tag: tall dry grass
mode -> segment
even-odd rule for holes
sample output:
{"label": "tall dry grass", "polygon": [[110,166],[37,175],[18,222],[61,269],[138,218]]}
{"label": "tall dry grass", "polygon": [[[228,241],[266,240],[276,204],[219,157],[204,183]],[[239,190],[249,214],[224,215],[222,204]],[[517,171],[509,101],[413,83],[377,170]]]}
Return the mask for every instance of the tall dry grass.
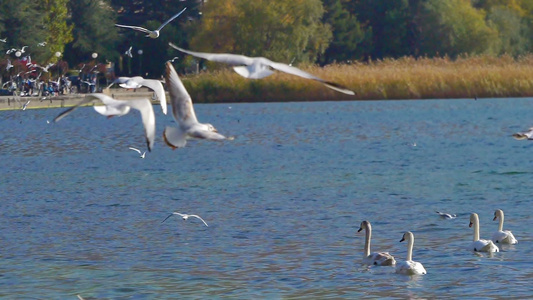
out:
{"label": "tall dry grass", "polygon": [[339,64],[324,66],[298,66],[304,70],[321,78],[344,85],[356,92],[355,96],[345,95],[330,89],[317,82],[278,72],[271,76],[260,80],[252,80],[241,77],[230,68],[212,72],[207,72],[183,77],[184,83],[195,102],[257,102],[280,101],[354,100],[401,99],[463,98],[486,97],[533,97],[533,54],[515,58],[508,56],[495,57],[489,56],[461,57],[456,59],[444,58],[417,58],[407,57],[399,59],[387,59],[365,63]]}

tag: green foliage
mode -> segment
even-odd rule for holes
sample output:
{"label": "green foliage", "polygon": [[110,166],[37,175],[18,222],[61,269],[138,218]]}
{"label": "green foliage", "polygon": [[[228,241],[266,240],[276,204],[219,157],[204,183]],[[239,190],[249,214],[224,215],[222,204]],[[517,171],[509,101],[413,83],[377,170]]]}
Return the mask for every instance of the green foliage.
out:
{"label": "green foliage", "polygon": [[365,33],[355,16],[350,14],[342,5],[341,0],[323,0],[325,11],[323,19],[325,23],[330,25],[333,31],[333,39],[321,59],[322,63],[331,63],[337,61],[344,61],[360,57],[362,53],[359,49],[359,45],[365,38]]}
{"label": "green foliage", "polygon": [[43,21],[47,34],[44,40],[48,44],[44,47],[43,56],[45,62],[55,62],[58,58],[55,54],[56,52],[63,53],[65,45],[73,40],[72,33],[73,25],[67,25],[67,21],[68,13],[67,4],[70,0],[40,0],[40,8],[45,10]]}
{"label": "green foliage", "polygon": [[323,53],[329,44],[332,36],[330,27],[322,23],[321,19],[324,12],[321,1],[317,0],[299,0],[295,1],[275,0],[258,0],[254,1],[240,0],[221,0],[206,2],[201,21],[190,42],[191,48],[202,51],[241,53],[250,56],[265,56],[271,59],[287,63],[294,58],[300,62],[314,62],[319,54]]}
{"label": "green foliage", "polygon": [[499,39],[495,49],[497,54],[503,54],[505,53],[513,55],[518,55],[526,53],[531,42],[531,40],[527,39],[528,33],[527,21],[521,18],[518,11],[502,6],[497,6],[495,7],[491,8],[487,18],[491,25],[498,31]]}
{"label": "green foliage", "polygon": [[485,12],[477,9],[472,6],[469,1],[461,0],[449,0],[445,1],[437,0],[429,0],[425,3],[422,15],[423,24],[421,32],[421,48],[422,52],[430,55],[447,54],[453,57],[463,53],[473,54],[490,53],[494,53],[495,48],[498,41],[498,35],[497,31],[487,25],[485,21]]}
{"label": "green foliage", "polygon": [[32,48],[36,46],[40,42],[48,35],[44,28],[44,19],[42,14],[38,11],[36,3],[31,0],[9,1],[11,0],[0,0],[0,38],[7,38],[7,42],[0,45],[5,49],[15,48],[19,49],[24,46]]}
{"label": "green foliage", "polygon": [[73,41],[66,46],[65,57],[72,65],[91,59],[91,53],[98,53],[99,60],[114,60],[118,58],[118,53],[116,47],[120,40],[117,29],[114,25],[115,21],[115,15],[107,1],[97,0],[70,0],[68,6],[71,13],[71,18],[69,23],[73,26]]}

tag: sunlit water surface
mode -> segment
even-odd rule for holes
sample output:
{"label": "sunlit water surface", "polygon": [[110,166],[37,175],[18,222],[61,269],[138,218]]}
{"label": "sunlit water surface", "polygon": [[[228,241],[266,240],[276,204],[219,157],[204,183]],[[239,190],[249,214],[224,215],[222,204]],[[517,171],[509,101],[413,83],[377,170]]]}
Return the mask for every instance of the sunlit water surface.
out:
{"label": "sunlit water surface", "polygon": [[[164,145],[161,136],[162,128],[175,122],[156,107],[158,134],[155,149],[142,160],[128,146],[144,148],[143,130],[137,112],[118,118],[106,119],[89,108],[81,108],[58,123],[50,122],[62,109],[0,111],[0,208],[0,297],[22,299],[75,299],[78,293],[86,299],[267,298],[349,298],[368,297],[393,298],[468,298],[533,297],[532,225],[533,197],[532,141],[515,141],[510,134],[533,126],[533,99],[485,99],[475,100],[445,100],[195,105],[199,120],[213,123],[222,133],[236,138],[227,142],[190,141],[185,148],[174,151]],[[372,250],[389,251],[399,260],[405,260],[407,245],[399,241],[406,230],[415,233],[414,259],[423,263],[429,274],[411,277],[394,273],[394,268],[361,266],[364,234],[356,231],[365,218],[373,224]],[[473,230],[468,227],[470,212],[479,213],[482,238],[490,238],[498,223],[491,220],[496,208],[505,210],[505,228],[512,230],[520,242],[493,255],[476,254],[464,249],[472,242]],[[183,220],[177,217],[161,222],[172,211],[201,215],[210,226],[206,227],[197,219]],[[456,213],[457,220],[441,220],[434,210]]]}

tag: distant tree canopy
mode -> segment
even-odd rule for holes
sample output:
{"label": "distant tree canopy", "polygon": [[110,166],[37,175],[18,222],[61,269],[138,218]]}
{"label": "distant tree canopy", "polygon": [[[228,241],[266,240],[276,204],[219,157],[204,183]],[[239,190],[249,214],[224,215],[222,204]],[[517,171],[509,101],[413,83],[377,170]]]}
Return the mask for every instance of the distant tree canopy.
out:
{"label": "distant tree canopy", "polygon": [[[406,56],[457,56],[463,54],[519,55],[533,52],[533,0],[261,0],[16,0],[0,0],[0,39],[7,41],[0,43],[3,61],[16,58],[13,53],[7,54],[6,50],[28,46],[24,55],[31,55],[33,61],[43,64],[57,60],[56,52],[64,53],[63,59],[72,67],[92,59],[90,54],[97,53],[99,62],[115,61],[117,74],[161,76],[165,60],[178,56],[177,65],[183,67],[189,58],[168,46],[168,41],[195,51],[231,52],[252,56],[265,56],[281,62],[324,64],[352,60],[395,58]],[[144,33],[113,26],[117,23],[154,29],[185,7],[185,13],[165,27],[158,39],[146,38]],[[131,58],[124,53],[129,47],[133,49]],[[45,41],[47,46],[36,46]]]}
{"label": "distant tree canopy", "polygon": [[324,53],[331,40],[331,26],[320,22],[324,12],[321,0],[295,0],[291,1],[279,0],[218,0],[208,2],[205,6],[201,20],[189,43],[190,48],[202,51],[239,53],[251,56],[264,56],[277,61],[289,63],[293,58],[300,62],[314,62],[320,54]]}

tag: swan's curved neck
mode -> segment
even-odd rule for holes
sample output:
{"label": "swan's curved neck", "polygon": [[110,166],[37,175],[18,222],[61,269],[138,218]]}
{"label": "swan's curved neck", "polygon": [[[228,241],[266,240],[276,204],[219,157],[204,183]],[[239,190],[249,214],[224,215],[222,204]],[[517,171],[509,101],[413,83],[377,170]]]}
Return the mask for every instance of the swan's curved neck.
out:
{"label": "swan's curved neck", "polygon": [[501,231],[503,231],[504,215],[502,211],[501,211],[498,213],[499,217],[499,226],[498,230]]}
{"label": "swan's curved neck", "polygon": [[474,241],[478,241],[480,239],[479,226],[479,219],[477,215],[474,215],[474,220],[473,224],[474,228]]}
{"label": "swan's curved neck", "polygon": [[412,261],[412,252],[414,244],[414,236],[411,234],[409,237],[408,243],[407,258],[406,260],[408,261]]}
{"label": "swan's curved neck", "polygon": [[370,224],[366,224],[365,228],[365,236],[364,257],[368,257],[370,254],[370,249],[371,231],[372,231],[371,226]]}

